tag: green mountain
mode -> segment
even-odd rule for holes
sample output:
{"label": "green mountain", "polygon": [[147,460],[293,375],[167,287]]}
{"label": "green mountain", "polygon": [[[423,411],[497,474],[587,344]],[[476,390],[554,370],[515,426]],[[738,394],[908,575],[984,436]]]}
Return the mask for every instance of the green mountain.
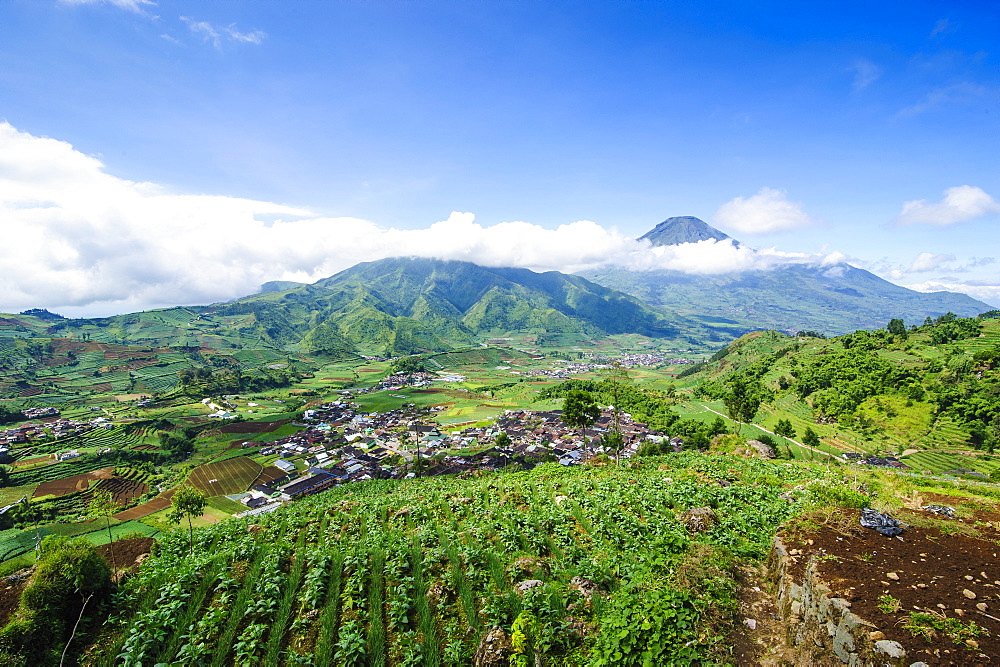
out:
{"label": "green mountain", "polygon": [[682,339],[692,342],[724,341],[732,337],[727,331],[652,310],[637,299],[578,277],[555,272],[537,273],[524,269],[482,267],[468,262],[410,258],[397,258],[359,264],[317,283],[279,292],[265,292],[203,310],[212,317],[253,316],[260,335],[284,346],[292,345],[310,353],[351,348],[367,353],[394,355],[445,349],[475,343],[492,337],[535,336],[538,343],[572,343],[615,334],[634,333],[661,339]]}
{"label": "green mountain", "polygon": [[[628,293],[655,307],[668,310],[710,324],[791,331],[812,330],[831,335],[884,326],[890,319],[899,318],[912,325],[950,312],[966,317],[989,311],[992,307],[967,295],[948,292],[920,293],[891,283],[867,271],[845,264],[830,266],[788,265],[770,270],[712,275],[696,275],[666,270],[638,272],[612,267],[581,273],[587,278],[605,286]],[[713,238],[722,240],[729,237],[696,218],[670,218],[642,237],[657,245],[671,245]]]}
{"label": "green mountain", "polygon": [[760,403],[754,422],[777,432],[779,420],[787,420],[801,440],[807,428],[819,435],[828,451],[855,450],[860,442],[865,451],[900,452],[911,450],[912,466],[937,471],[978,467],[975,457],[947,458],[938,453],[936,462],[922,451],[963,446],[993,452],[1000,444],[1000,311],[994,310],[972,319],[945,315],[926,324],[906,329],[897,322],[885,329],[857,331],[837,338],[791,337],[770,330],[747,334],[716,353],[708,362],[689,367],[680,376],[701,398],[723,399],[731,395],[735,382],[741,382]]}

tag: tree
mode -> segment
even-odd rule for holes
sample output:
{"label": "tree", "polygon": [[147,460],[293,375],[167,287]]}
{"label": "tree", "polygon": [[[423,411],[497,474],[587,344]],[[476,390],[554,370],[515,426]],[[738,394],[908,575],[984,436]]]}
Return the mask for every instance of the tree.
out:
{"label": "tree", "polygon": [[759,409],[762,399],[759,381],[750,381],[741,375],[733,375],[729,381],[726,393],[723,400],[730,417],[736,422],[738,435],[741,423],[748,423],[752,421]]}
{"label": "tree", "polygon": [[113,495],[108,491],[104,489],[97,489],[94,493],[91,500],[88,505],[88,517],[95,519],[101,517],[106,518],[106,527],[108,532],[110,553],[111,557],[112,571],[116,570],[116,562],[114,548],[114,541],[111,529],[110,521],[111,515],[115,513],[119,508],[118,504],[114,502]]}
{"label": "tree", "polygon": [[779,419],[774,428],[774,432],[778,435],[789,438],[795,438],[795,430],[789,419]]}
{"label": "tree", "polygon": [[631,383],[631,378],[627,369],[619,361],[614,361],[607,368],[602,370],[600,374],[608,385],[612,400],[612,431],[604,439],[605,447],[611,445],[616,453],[616,462],[620,463],[618,458],[623,442],[620,425],[621,411],[620,405],[623,389]]}
{"label": "tree", "polygon": [[889,333],[902,339],[907,339],[907,330],[903,320],[898,318],[892,318],[889,322],[886,328]]}
{"label": "tree", "polygon": [[495,438],[495,445],[501,448],[509,446],[511,441],[509,436],[504,431],[500,431]]}
{"label": "tree", "polygon": [[563,405],[562,421],[571,428],[579,428],[581,432],[581,437],[585,439],[584,430],[595,422],[600,415],[600,410],[590,393],[579,390],[574,390],[567,393]]}
{"label": "tree", "polygon": [[193,529],[192,518],[203,514],[207,505],[207,499],[204,494],[190,486],[184,485],[177,490],[171,500],[171,511],[167,517],[170,522],[178,524],[186,517],[189,525],[189,538],[190,552],[193,553]]}
{"label": "tree", "polygon": [[811,427],[807,427],[802,436],[802,443],[808,447],[814,448],[818,448],[821,444],[819,437],[813,430]]}

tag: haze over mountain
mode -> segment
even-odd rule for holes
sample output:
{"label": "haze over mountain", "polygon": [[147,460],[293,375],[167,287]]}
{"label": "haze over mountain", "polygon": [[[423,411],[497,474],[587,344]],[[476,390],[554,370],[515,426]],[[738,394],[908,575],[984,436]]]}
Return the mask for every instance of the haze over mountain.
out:
{"label": "haze over mountain", "polygon": [[488,268],[467,262],[414,258],[393,258],[358,264],[313,284],[267,283],[258,294],[215,305],[167,308],[96,319],[13,318],[10,323],[34,334],[156,347],[231,349],[261,348],[322,354],[335,357],[361,354],[395,356],[478,344],[493,338],[514,338],[525,343],[541,345],[574,345],[618,334],[637,334],[687,347],[702,347],[729,341],[746,329],[723,324],[718,326],[650,307],[631,296],[572,275],[515,268]]}
{"label": "haze over mountain", "polygon": [[[617,267],[588,271],[580,274],[598,283],[633,295],[652,305],[706,322],[783,330],[814,330],[829,334],[841,334],[858,329],[883,327],[891,318],[900,318],[909,324],[921,323],[927,317],[935,317],[951,312],[961,316],[973,316],[992,309],[990,305],[963,294],[947,292],[918,292],[893,284],[867,271],[842,262],[825,264],[789,263],[766,270],[750,270],[709,275],[699,275],[668,270],[633,271]],[[681,247],[706,242],[739,245],[734,239],[696,218],[687,216],[669,218],[641,237],[658,247]]]}

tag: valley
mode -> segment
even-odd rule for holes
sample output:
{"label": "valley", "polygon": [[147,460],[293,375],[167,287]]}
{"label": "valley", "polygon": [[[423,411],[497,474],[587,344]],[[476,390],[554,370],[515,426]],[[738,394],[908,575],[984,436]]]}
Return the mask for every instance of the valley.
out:
{"label": "valley", "polygon": [[[386,302],[356,322],[379,343],[359,346],[340,309],[323,316],[303,305],[313,286],[283,286],[254,298],[265,304],[178,308],[98,320],[67,320],[43,311],[4,315],[0,323],[3,362],[0,504],[0,573],[9,580],[0,650],[14,664],[46,664],[45,642],[35,639],[31,616],[16,600],[48,557],[90,549],[111,568],[103,591],[118,587],[117,613],[105,602],[81,630],[79,664],[477,664],[622,664],[788,660],[871,655],[891,641],[934,665],[988,654],[994,593],[985,562],[967,574],[982,585],[972,606],[922,590],[915,603],[889,586],[877,595],[908,601],[918,620],[896,607],[891,617],[906,633],[871,612],[870,567],[827,568],[859,557],[831,547],[872,541],[865,528],[851,528],[860,507],[876,507],[904,518],[928,555],[959,534],[981,551],[989,543],[1000,475],[997,377],[1000,325],[996,310],[965,318],[951,313],[828,337],[819,332],[729,331],[725,342],[690,342],[653,310],[609,294],[599,297],[635,310],[613,327],[596,317],[540,334],[537,303],[524,318],[474,330],[461,317],[433,327],[412,317],[418,300]],[[873,628],[850,641],[823,638],[815,614],[794,613],[778,592],[793,585],[839,586]],[[426,290],[426,267],[384,264],[404,294]],[[925,517],[928,498],[956,508],[955,518]],[[762,630],[735,641],[743,614]],[[785,566],[765,565],[779,544],[787,551]],[[876,567],[907,571],[888,551]],[[457,310],[458,298],[435,286],[431,292]],[[69,601],[61,619],[87,610]],[[378,284],[371,274],[347,291]],[[940,633],[957,639],[941,654]],[[386,326],[374,335],[369,325],[384,315]],[[525,283],[570,280],[518,276]],[[767,658],[775,640],[786,649]]]}

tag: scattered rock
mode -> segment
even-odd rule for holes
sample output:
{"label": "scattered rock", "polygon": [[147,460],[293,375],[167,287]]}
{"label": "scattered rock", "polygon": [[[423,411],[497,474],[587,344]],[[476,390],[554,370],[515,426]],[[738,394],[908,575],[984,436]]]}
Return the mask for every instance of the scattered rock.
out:
{"label": "scattered rock", "polygon": [[976,604],[976,608],[980,611],[982,612],[986,612],[988,610],[988,606],[986,602],[981,602]]}
{"label": "scattered rock", "polygon": [[557,505],[560,506],[569,499],[569,497],[565,495],[557,495],[559,496],[555,496],[554,500]]}
{"label": "scattered rock", "polygon": [[900,579],[899,575],[895,572],[888,572],[885,576],[889,579],[894,580],[892,581],[897,581]]}
{"label": "scattered rock", "polygon": [[474,667],[508,667],[510,660],[510,656],[512,652],[510,639],[503,629],[499,627],[493,627],[482,639],[475,652],[472,663]]}
{"label": "scattered rock", "polygon": [[532,589],[537,587],[544,586],[544,582],[540,580],[534,579],[529,580],[525,580],[520,582],[516,585],[518,590],[521,592],[525,592]]}
{"label": "scattered rock", "polygon": [[876,654],[885,656],[890,659],[900,659],[906,657],[906,652],[902,645],[899,642],[887,640],[880,640],[875,643],[875,648]]}
{"label": "scattered rock", "polygon": [[885,639],[884,633],[880,631],[874,631],[869,633],[868,637],[871,642],[876,642]]}
{"label": "scattered rock", "polygon": [[751,439],[746,442],[747,446],[752,449],[752,451],[756,453],[757,458],[766,459],[772,459],[776,458],[775,450],[770,446],[758,440]]}
{"label": "scattered rock", "polygon": [[962,593],[966,598],[971,599],[976,599],[977,595],[972,591],[968,589],[963,589]]}
{"label": "scattered rock", "polygon": [[757,624],[757,620],[750,618],[745,618],[743,624],[751,630],[756,630]]}
{"label": "scattered rock", "polygon": [[576,576],[571,579],[569,587],[578,590],[585,599],[589,601],[593,595],[602,593],[603,591],[599,585],[591,580],[580,576]]}
{"label": "scattered rock", "polygon": [[688,510],[682,513],[680,518],[690,532],[697,533],[707,532],[716,524],[717,520],[715,512],[709,507],[696,507]]}

